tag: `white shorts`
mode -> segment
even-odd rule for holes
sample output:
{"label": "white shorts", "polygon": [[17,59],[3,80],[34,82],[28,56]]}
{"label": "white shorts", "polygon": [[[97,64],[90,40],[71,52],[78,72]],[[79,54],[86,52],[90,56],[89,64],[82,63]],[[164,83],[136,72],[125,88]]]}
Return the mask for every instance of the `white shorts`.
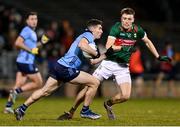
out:
{"label": "white shorts", "polygon": [[111,61],[103,60],[102,62],[94,72],[93,75],[95,77],[101,81],[103,81],[103,79],[107,79],[112,76],[114,76],[117,84],[119,85],[125,83],[129,83],[131,86],[131,78],[129,70],[129,69],[128,65],[127,67],[124,67],[115,62]]}

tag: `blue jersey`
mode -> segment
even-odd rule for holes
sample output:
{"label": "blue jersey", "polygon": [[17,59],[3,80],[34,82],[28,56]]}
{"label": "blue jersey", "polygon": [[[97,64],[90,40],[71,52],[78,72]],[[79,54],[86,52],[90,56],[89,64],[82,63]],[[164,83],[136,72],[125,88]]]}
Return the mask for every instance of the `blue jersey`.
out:
{"label": "blue jersey", "polygon": [[[37,45],[37,36],[35,32],[35,31],[28,26],[27,26],[23,28],[19,36],[20,36],[24,39],[24,43],[27,47],[31,49],[36,47]],[[19,53],[16,61],[19,63],[32,64],[34,63],[35,55],[32,54],[27,51],[23,50],[22,48]]]}
{"label": "blue jersey", "polygon": [[82,51],[78,46],[78,45],[82,38],[84,38],[88,40],[88,43],[92,43],[95,44],[94,39],[94,37],[92,33],[88,31],[85,32],[77,37],[75,41],[71,44],[70,48],[66,54],[61,58],[58,61],[58,63],[66,67],[69,67],[77,69],[80,68],[80,67],[82,63],[81,57],[80,56],[82,55]]}

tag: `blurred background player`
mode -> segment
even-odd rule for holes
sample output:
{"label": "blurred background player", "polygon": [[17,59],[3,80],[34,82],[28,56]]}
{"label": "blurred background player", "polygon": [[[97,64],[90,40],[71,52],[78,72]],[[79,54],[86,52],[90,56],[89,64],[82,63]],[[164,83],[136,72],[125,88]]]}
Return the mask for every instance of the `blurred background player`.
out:
{"label": "blurred background player", "polygon": [[[118,22],[114,25],[112,27],[109,34],[106,45],[106,49],[108,49],[106,53],[106,59],[102,61],[98,68],[97,68],[93,74],[93,76],[97,78],[99,81],[103,81],[104,79],[108,79],[109,77],[114,76],[116,81],[116,86],[118,90],[118,93],[110,99],[104,102],[104,106],[107,112],[108,118],[112,120],[115,119],[115,115],[112,110],[112,106],[115,104],[122,103],[126,101],[130,98],[131,92],[131,79],[129,69],[129,60],[131,55],[135,50],[134,46],[137,40],[141,39],[156,58],[161,61],[171,61],[169,60],[171,59],[166,56],[160,56],[156,50],[156,49],[153,44],[149,39],[144,31],[141,27],[134,24],[134,20],[135,12],[132,8],[125,8],[121,10],[121,22]],[[70,119],[71,119],[74,113],[81,102],[83,101],[85,93],[87,89],[87,87],[82,90],[81,90],[77,96],[74,104],[71,109],[67,112],[66,112],[58,118],[59,120]]]}
{"label": "blurred background player", "polygon": [[172,96],[176,96],[176,90],[174,82],[175,78],[176,71],[175,66],[176,68],[176,64],[175,60],[173,60],[175,52],[174,51],[173,46],[170,42],[166,42],[164,48],[161,53],[162,55],[166,55],[172,59],[172,62],[171,63],[163,62],[160,63],[158,69],[159,67],[159,73],[156,78],[154,86],[154,91],[153,89],[154,94],[152,95],[157,96],[158,96],[158,95],[160,88],[161,83],[162,85],[162,80],[165,79],[168,81],[167,88],[167,96],[171,97]]}
{"label": "blurred background player", "polygon": [[80,84],[88,86],[85,95],[84,100],[84,104],[80,114],[83,118],[97,119],[101,117],[102,116],[93,112],[89,109],[89,106],[92,101],[93,98],[100,83],[96,78],[89,74],[83,71],[80,71],[79,69],[82,63],[82,51],[84,51],[90,54],[95,57],[99,57],[99,53],[95,50],[90,47],[89,44],[95,44],[94,40],[100,38],[103,32],[102,29],[102,21],[96,19],[92,19],[88,21],[87,26],[87,31],[77,37],[70,47],[68,51],[64,56],[59,59],[51,70],[50,75],[45,84],[44,87],[36,91],[20,106],[16,109],[15,110],[16,119],[21,121],[23,117],[27,108],[32,104],[41,98],[49,95],[54,91],[60,86],[60,83],[64,83],[69,82],[75,85]]}
{"label": "blurred background player", "polygon": [[130,70],[131,76],[134,86],[134,95],[138,97],[143,97],[143,93],[144,81],[143,77],[144,69],[142,61],[142,60],[141,56],[142,58],[141,52],[139,46],[136,46],[136,51],[132,53],[131,57],[130,58],[129,68]]}
{"label": "blurred background player", "polygon": [[[12,107],[15,102],[16,98],[17,95],[23,92],[30,91],[37,89],[41,87],[42,87],[42,79],[41,75],[38,70],[34,62],[35,60],[35,55],[39,54],[38,53],[38,46],[40,46],[43,44],[47,43],[49,39],[44,35],[42,37],[40,42],[37,41],[37,35],[35,31],[38,21],[37,13],[35,12],[29,12],[27,15],[26,20],[26,24],[28,24],[24,27],[16,40],[15,45],[20,51],[17,57],[16,62],[18,70],[17,74],[16,75],[16,81],[15,85],[12,90],[10,90],[8,101],[4,110],[4,113],[13,113],[13,111]],[[26,83],[27,79],[31,80],[29,81],[31,82]]]}

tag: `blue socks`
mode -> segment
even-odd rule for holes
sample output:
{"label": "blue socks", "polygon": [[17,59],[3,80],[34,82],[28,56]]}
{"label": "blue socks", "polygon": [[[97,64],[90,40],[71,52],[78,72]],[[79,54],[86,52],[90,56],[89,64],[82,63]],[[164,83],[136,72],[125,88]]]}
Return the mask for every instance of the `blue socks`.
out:
{"label": "blue socks", "polygon": [[28,107],[29,106],[27,106],[24,104],[23,104],[19,107],[24,113]]}
{"label": "blue socks", "polygon": [[20,88],[16,88],[15,91],[18,95],[19,94],[23,92],[24,91]]}
{"label": "blue socks", "polygon": [[8,101],[6,105],[6,107],[12,107],[13,103],[12,101]]}
{"label": "blue socks", "polygon": [[89,106],[84,106],[83,104],[82,112],[85,112],[89,110]]}

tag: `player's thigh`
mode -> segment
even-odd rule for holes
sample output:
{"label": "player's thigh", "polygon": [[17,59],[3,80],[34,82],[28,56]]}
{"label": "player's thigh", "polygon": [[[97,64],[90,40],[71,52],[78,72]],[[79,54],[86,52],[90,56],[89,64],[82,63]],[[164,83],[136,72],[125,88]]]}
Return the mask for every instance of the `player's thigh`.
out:
{"label": "player's thigh", "polygon": [[130,96],[131,92],[131,83],[132,85],[131,77],[129,71],[129,69],[127,68],[122,68],[115,73],[115,78],[117,85],[120,89],[123,96]]}
{"label": "player's thigh", "polygon": [[99,65],[97,69],[96,69],[92,75],[100,81],[103,81],[103,79],[107,79],[112,76],[112,70],[110,70],[104,66],[100,65]]}
{"label": "player's thigh", "polygon": [[130,71],[129,73],[129,68],[128,67],[124,67],[118,66],[113,70],[113,74],[115,77],[116,82],[118,85],[121,84],[127,83],[131,84],[132,81],[131,80]]}
{"label": "player's thigh", "polygon": [[42,77],[40,73],[41,72],[36,72],[38,73],[31,74],[27,74],[27,77],[33,82],[40,84],[42,84]]}
{"label": "player's thigh", "polygon": [[24,85],[27,79],[27,75],[22,73],[23,72],[17,72],[16,75],[16,85],[14,86],[19,87],[23,85]]}
{"label": "player's thigh", "polygon": [[85,72],[81,71],[80,71],[79,75],[77,77],[70,81],[71,83],[75,84],[79,83],[80,84],[84,84],[90,86],[95,85],[99,85],[99,83],[100,83],[98,79],[97,79],[91,75]]}

